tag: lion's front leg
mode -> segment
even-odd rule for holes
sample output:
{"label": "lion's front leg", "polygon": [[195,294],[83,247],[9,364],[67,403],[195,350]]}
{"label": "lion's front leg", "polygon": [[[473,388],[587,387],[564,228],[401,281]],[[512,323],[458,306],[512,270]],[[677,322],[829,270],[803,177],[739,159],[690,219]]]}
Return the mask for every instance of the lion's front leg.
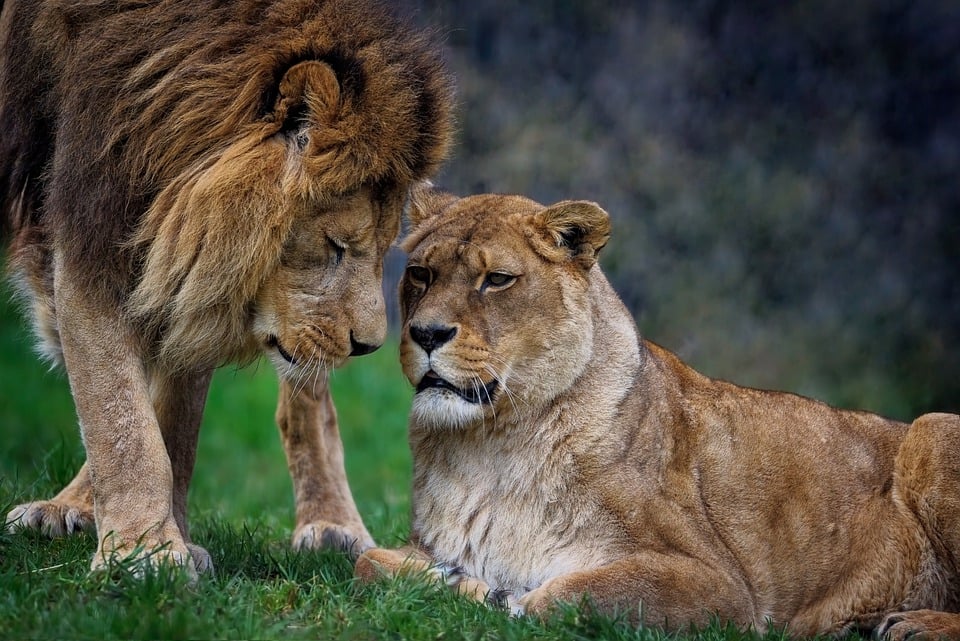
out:
{"label": "lion's front leg", "polygon": [[162,372],[151,376],[150,387],[153,404],[170,461],[173,478],[172,499],[173,514],[181,534],[189,550],[196,569],[201,572],[213,570],[212,558],[204,548],[192,543],[187,516],[187,503],[188,491],[194,470],[200,425],[212,375],[212,370],[170,375]]}
{"label": "lion's front leg", "polygon": [[110,300],[99,300],[98,292],[79,286],[60,268],[55,271],[55,291],[60,337],[67,373],[80,422],[86,452],[93,497],[98,546],[92,565],[94,569],[105,567],[115,557],[147,557],[153,562],[174,562],[194,571],[189,551],[179,530],[172,508],[173,476],[169,459],[154,410],[138,340]]}
{"label": "lion's front leg", "polygon": [[78,533],[82,531],[95,532],[93,493],[88,467],[85,462],[72,481],[55,496],[48,500],[38,500],[18,505],[6,515],[6,523],[8,531],[14,531],[20,529],[35,529],[52,538]]}
{"label": "lion's front leg", "polygon": [[296,512],[296,524],[291,544],[298,549],[336,548],[356,556],[375,545],[358,512],[346,477],[342,443],[340,438],[336,413],[325,375],[316,384],[296,387],[286,380],[281,380],[276,418],[280,431],[294,489]]}
{"label": "lion's front leg", "polygon": [[756,621],[750,596],[745,583],[689,556],[643,552],[594,569],[574,572],[554,577],[512,603],[513,612],[520,614],[545,615],[559,602],[578,604],[585,595],[599,611],[607,615],[622,614],[635,624],[655,625],[675,630],[693,625],[705,626],[715,614],[742,626],[752,625],[762,628],[764,621]]}

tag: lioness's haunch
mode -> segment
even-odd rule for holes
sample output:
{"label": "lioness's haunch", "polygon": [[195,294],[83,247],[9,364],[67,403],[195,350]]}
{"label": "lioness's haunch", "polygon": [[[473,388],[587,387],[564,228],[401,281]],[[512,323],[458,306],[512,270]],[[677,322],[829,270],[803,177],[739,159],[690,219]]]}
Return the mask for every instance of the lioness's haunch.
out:
{"label": "lioness's haunch", "polygon": [[928,414],[908,425],[863,412],[842,411],[796,395],[745,388],[703,376],[660,347],[638,337],[635,323],[595,262],[610,230],[607,213],[593,203],[571,201],[545,207],[522,197],[483,195],[460,199],[427,192],[411,211],[412,231],[404,243],[410,259],[401,287],[403,371],[416,390],[408,429],[414,464],[412,547],[401,550],[370,549],[358,559],[357,575],[367,580],[383,573],[428,569],[475,598],[505,597],[516,611],[542,614],[558,601],[577,603],[585,593],[602,613],[624,613],[632,622],[679,628],[708,622],[711,616],[761,630],[784,626],[796,634],[835,633],[874,627],[894,638],[960,634],[957,611],[960,547],[960,416]]}
{"label": "lioness's haunch", "polygon": [[377,347],[384,340],[386,321],[381,291],[382,259],[398,230],[401,210],[410,184],[433,173],[445,155],[451,130],[451,85],[431,40],[387,12],[383,4],[361,0],[116,1],[6,0],[0,16],[0,195],[3,235],[11,234],[9,269],[31,310],[43,353],[66,367],[82,431],[88,462],[59,496],[18,506],[6,517],[10,528],[35,527],[56,534],[95,525],[98,537],[94,568],[116,555],[149,554],[197,569],[209,567],[209,555],[190,540],[185,509],[200,421],[212,369],[224,363],[248,361],[265,352],[283,377],[277,414],[294,484],[297,515],[294,545],[313,547],[331,545],[356,551],[373,545],[347,487],[337,423],[327,384],[327,370]]}

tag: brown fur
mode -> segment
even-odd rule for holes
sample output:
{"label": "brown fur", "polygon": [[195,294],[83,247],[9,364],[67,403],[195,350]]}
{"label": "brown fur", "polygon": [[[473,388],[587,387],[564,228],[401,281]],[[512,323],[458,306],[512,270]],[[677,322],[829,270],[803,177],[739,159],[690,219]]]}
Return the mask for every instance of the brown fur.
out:
{"label": "brown fur", "polygon": [[432,195],[414,210],[412,234],[403,242],[411,257],[400,291],[404,321],[401,355],[405,375],[417,389],[409,423],[414,464],[412,549],[367,551],[357,560],[357,575],[368,580],[381,574],[426,569],[477,598],[504,598],[517,611],[542,615],[558,601],[578,603],[585,594],[600,612],[625,614],[632,622],[682,629],[717,616],[745,628],[785,627],[795,634],[839,633],[872,626],[893,639],[955,637],[960,631],[957,558],[960,553],[960,416],[929,413],[908,425],[863,412],[842,411],[796,395],[744,388],[698,374],[667,351],[638,337],[635,324],[594,261],[609,235],[608,215],[591,202],[565,202],[546,208],[522,197],[476,196],[459,200]]}
{"label": "brown fur", "polygon": [[18,506],[8,517],[12,527],[37,527],[56,534],[95,523],[100,536],[95,568],[113,554],[166,544],[165,557],[207,568],[209,555],[190,543],[186,520],[186,491],[192,473],[198,429],[211,370],[222,363],[248,360],[265,351],[284,377],[277,415],[298,494],[296,545],[372,546],[346,485],[336,421],[327,386],[326,370],[380,345],[386,328],[380,286],[383,256],[398,231],[400,211],[410,185],[433,172],[444,157],[450,136],[450,83],[428,37],[401,22],[382,6],[365,0],[190,1],[7,0],[0,16],[0,183],[4,235],[12,236],[9,268],[31,309],[45,355],[66,365],[89,462],[55,499]]}

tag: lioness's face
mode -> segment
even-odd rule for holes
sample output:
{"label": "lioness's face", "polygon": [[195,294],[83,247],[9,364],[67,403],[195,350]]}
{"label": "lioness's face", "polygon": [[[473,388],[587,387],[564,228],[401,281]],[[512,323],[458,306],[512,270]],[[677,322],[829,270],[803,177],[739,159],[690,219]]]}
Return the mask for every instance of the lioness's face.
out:
{"label": "lioness's face", "polygon": [[297,217],[284,245],[278,267],[261,289],[256,302],[254,328],[255,339],[283,376],[293,379],[320,374],[327,369],[341,365],[349,356],[370,353],[383,343],[386,331],[386,319],[382,288],[382,269],[384,255],[397,234],[403,199],[403,191],[385,192],[362,188],[350,194],[325,201],[321,207]]}
{"label": "lioness's face", "polygon": [[494,425],[499,412],[534,412],[571,385],[586,364],[592,329],[587,274],[594,261],[583,261],[559,242],[545,215],[550,209],[524,198],[512,196],[474,196],[455,201],[417,224],[403,246],[411,254],[400,288],[403,319],[401,358],[404,373],[416,390],[412,417],[433,427],[464,427],[479,423]]}

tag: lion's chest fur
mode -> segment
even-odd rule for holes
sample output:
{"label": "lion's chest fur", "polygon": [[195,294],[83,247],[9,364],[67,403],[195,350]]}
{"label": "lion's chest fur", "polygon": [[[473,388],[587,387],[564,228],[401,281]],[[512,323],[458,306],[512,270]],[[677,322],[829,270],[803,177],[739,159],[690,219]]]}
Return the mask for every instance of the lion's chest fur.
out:
{"label": "lion's chest fur", "polygon": [[414,488],[414,531],[420,545],[429,550],[438,561],[461,568],[469,575],[483,580],[493,589],[521,593],[537,587],[552,576],[603,565],[622,554],[622,547],[590,485],[579,482],[576,462],[563,450],[542,453],[543,444],[505,434],[471,438],[465,444],[462,433],[435,434],[414,446],[415,471]]}

